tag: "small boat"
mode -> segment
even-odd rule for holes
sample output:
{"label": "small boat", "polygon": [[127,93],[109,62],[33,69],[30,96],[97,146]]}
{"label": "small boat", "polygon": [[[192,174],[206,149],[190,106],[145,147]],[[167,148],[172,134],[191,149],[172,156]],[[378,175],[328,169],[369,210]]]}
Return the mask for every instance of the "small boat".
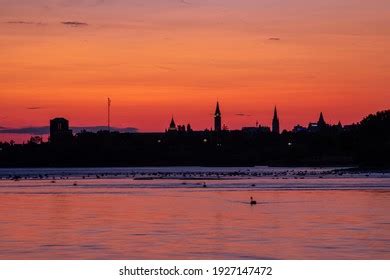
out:
{"label": "small boat", "polygon": [[254,198],[252,197],[250,197],[250,205],[256,205],[257,203],[257,201],[252,199]]}

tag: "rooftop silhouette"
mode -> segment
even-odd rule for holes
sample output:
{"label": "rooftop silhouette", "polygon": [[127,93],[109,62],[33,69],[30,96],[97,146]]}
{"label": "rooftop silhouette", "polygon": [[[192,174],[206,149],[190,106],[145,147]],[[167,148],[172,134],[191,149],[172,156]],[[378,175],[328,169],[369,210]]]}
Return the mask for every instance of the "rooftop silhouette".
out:
{"label": "rooftop silhouette", "polygon": [[244,127],[240,130],[228,130],[222,122],[222,114],[219,102],[216,103],[214,118],[214,130],[194,131],[190,124],[177,125],[173,117],[165,132],[155,133],[123,132],[103,130],[96,132],[83,131],[73,134],[69,121],[64,118],[57,118],[50,120],[50,133],[49,142],[45,142],[39,137],[32,137],[27,144],[0,143],[0,166],[105,166],[190,165],[283,165],[350,165],[373,166],[390,166],[390,110],[378,112],[363,119],[360,123],[342,126],[340,121],[337,125],[327,124],[322,111],[317,122],[309,123],[307,127],[296,125],[292,131],[285,130],[280,133],[279,114],[275,106],[270,127],[257,124],[253,127]]}

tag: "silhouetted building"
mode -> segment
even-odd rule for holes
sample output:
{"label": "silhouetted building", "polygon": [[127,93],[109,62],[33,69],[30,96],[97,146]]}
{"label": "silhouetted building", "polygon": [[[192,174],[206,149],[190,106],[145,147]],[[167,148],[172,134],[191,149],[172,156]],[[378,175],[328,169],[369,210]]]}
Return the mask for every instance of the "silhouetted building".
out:
{"label": "silhouetted building", "polygon": [[310,132],[317,132],[321,129],[320,128],[318,124],[318,122],[313,122],[315,123],[309,123],[307,130]]}
{"label": "silhouetted building", "polygon": [[272,132],[275,134],[280,134],[280,128],[279,121],[277,113],[277,109],[275,105],[274,112],[274,114],[272,124]]}
{"label": "silhouetted building", "polygon": [[356,124],[351,124],[347,125],[344,125],[343,128],[344,131],[351,131],[357,128],[359,126]]}
{"label": "silhouetted building", "polygon": [[168,127],[168,131],[177,131],[177,128],[173,117],[172,117],[169,128]]}
{"label": "silhouetted building", "polygon": [[184,125],[178,125],[177,128],[178,131],[181,132],[186,132],[186,126]]}
{"label": "silhouetted building", "polygon": [[63,118],[57,118],[50,120],[50,142],[55,143],[65,143],[71,141],[73,136],[72,132],[73,131],[69,129],[69,122],[67,119]]}
{"label": "silhouetted building", "polygon": [[322,112],[321,111],[318,121],[313,123],[314,122],[309,123],[307,130],[310,132],[318,132],[330,126],[326,123]]}
{"label": "silhouetted building", "polygon": [[[179,129],[172,117],[170,126],[166,128],[166,133],[127,133],[102,131],[94,132],[83,131],[73,136],[67,119],[61,118],[50,120],[50,140],[51,144],[43,143],[39,137],[32,137],[27,144],[16,144],[12,141],[5,143],[0,142],[0,167],[53,166],[185,166],[197,165],[204,166],[244,166],[267,165],[331,165],[358,166],[362,168],[368,168],[372,167],[384,170],[390,167],[390,109],[369,115],[358,123],[344,126],[340,123],[336,125],[326,124],[322,113],[316,122],[310,123],[307,132],[299,133],[284,131],[278,137],[272,136],[269,128],[256,125],[252,127],[245,127],[240,130],[223,130],[222,134],[213,130],[193,131],[189,128],[181,125]],[[305,127],[298,125],[292,131],[297,132],[306,131]],[[322,130],[319,126],[326,126]],[[215,111],[220,115],[219,110]]]}
{"label": "silhouetted building", "polygon": [[249,135],[266,134],[267,134],[271,133],[271,129],[269,127],[258,125],[260,126],[254,127],[242,127],[241,131],[246,134]]}
{"label": "silhouetted building", "polygon": [[293,130],[291,130],[295,133],[298,133],[307,131],[307,128],[304,127],[298,124],[299,125],[294,126]]}
{"label": "silhouetted building", "polygon": [[220,132],[222,130],[222,126],[221,113],[219,106],[219,102],[217,102],[216,109],[214,117],[214,130],[218,132]]}

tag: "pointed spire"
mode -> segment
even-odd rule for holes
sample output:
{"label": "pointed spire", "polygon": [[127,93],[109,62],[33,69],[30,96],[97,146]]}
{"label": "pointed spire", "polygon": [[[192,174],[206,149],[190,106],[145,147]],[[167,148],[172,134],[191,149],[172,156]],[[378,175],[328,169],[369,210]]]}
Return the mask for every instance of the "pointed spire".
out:
{"label": "pointed spire", "polygon": [[272,132],[275,134],[279,134],[280,132],[280,127],[277,111],[276,105],[274,108],[274,114],[272,122]]}
{"label": "pointed spire", "polygon": [[317,124],[320,126],[326,126],[326,123],[324,119],[323,113],[321,111],[319,119]]}
{"label": "pointed spire", "polygon": [[322,121],[324,121],[323,113],[321,111],[320,113],[319,122]]}
{"label": "pointed spire", "polygon": [[222,130],[222,122],[221,113],[219,105],[219,104],[218,100],[217,102],[214,118],[214,130],[218,132]]}
{"label": "pointed spire", "polygon": [[176,126],[173,116],[172,117],[169,128],[170,131],[178,129],[176,127]]}
{"label": "pointed spire", "polygon": [[219,102],[217,101],[216,109],[215,114],[216,115],[221,115],[221,114],[219,106]]}
{"label": "pointed spire", "polygon": [[172,116],[170,124],[170,126],[174,126],[175,127],[176,126],[175,123],[173,116]]}

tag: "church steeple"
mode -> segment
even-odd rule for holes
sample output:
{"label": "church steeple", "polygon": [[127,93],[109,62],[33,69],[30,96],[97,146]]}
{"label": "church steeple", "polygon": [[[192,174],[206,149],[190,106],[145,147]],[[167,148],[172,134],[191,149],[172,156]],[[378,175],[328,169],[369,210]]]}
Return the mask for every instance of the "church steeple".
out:
{"label": "church steeple", "polygon": [[278,116],[277,111],[276,105],[274,109],[274,114],[272,124],[272,132],[275,134],[279,134],[280,132],[280,128]]}
{"label": "church steeple", "polygon": [[176,131],[177,129],[173,116],[172,117],[168,131]]}
{"label": "church steeple", "polygon": [[217,102],[214,118],[214,130],[218,132],[222,130],[222,126],[221,113],[219,105],[219,102]]}
{"label": "church steeple", "polygon": [[217,102],[215,114],[215,115],[219,114],[217,115],[221,115],[220,109],[219,106],[219,102]]}

